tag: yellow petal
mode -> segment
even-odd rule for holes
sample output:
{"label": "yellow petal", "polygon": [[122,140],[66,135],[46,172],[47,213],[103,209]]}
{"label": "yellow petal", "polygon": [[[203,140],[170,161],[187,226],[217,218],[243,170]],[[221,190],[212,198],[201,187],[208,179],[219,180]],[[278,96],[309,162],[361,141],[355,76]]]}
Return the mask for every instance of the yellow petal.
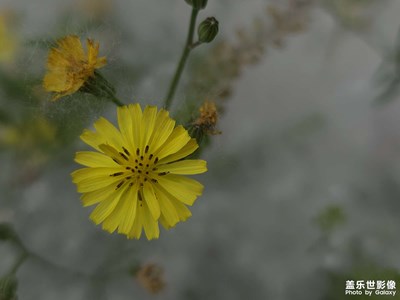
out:
{"label": "yellow petal", "polygon": [[148,145],[149,140],[151,135],[152,135],[154,129],[157,113],[157,107],[155,106],[146,106],[143,113],[140,132],[141,132],[141,143],[138,147],[142,153],[146,145]]}
{"label": "yellow petal", "polygon": [[81,135],[80,136],[81,140],[92,147],[99,151],[101,151],[101,148],[100,150],[99,145],[107,143],[106,142],[106,140],[101,136],[99,134],[89,130],[85,129]]}
{"label": "yellow petal", "polygon": [[[113,233],[124,221],[126,214],[131,214],[132,212],[128,210],[131,204],[131,200],[128,196],[132,193],[129,191],[134,189],[126,183],[126,189],[122,190],[119,195],[120,195],[119,201],[115,208],[109,216],[104,220],[102,228],[107,231],[111,233]],[[133,219],[132,222],[133,224]]]}
{"label": "yellow petal", "polygon": [[103,154],[97,152],[87,151],[80,151],[82,152],[77,152],[75,156],[75,162],[88,167],[116,167],[118,166],[110,157]]}
{"label": "yellow petal", "polygon": [[190,175],[199,174],[203,173],[207,171],[207,165],[206,161],[202,160],[184,160],[176,162],[157,166],[157,172],[167,172],[173,174]]}
{"label": "yellow petal", "polygon": [[188,205],[192,205],[198,196],[202,194],[203,189],[203,185],[201,185],[198,181],[179,175],[170,174],[165,176],[160,177],[157,179],[159,184],[167,191],[178,200]]}
{"label": "yellow petal", "polygon": [[127,188],[128,184],[124,184],[119,190],[106,200],[100,202],[90,215],[90,219],[97,225],[104,221],[114,210],[118,204],[120,200],[121,195],[124,193],[126,188]]}
{"label": "yellow petal", "polygon": [[173,227],[175,226],[171,226],[166,219],[164,215],[161,214],[159,221],[162,226],[166,229],[168,230],[172,228]]}
{"label": "yellow petal", "polygon": [[85,61],[85,58],[83,48],[80,40],[78,36],[72,35],[70,35],[58,41],[57,43],[62,52],[78,61]]}
{"label": "yellow petal", "polygon": [[160,208],[158,199],[157,199],[153,189],[152,184],[147,181],[147,182],[144,183],[143,192],[144,199],[155,221],[160,217]]}
{"label": "yellow petal", "polygon": [[97,60],[95,65],[93,66],[97,69],[102,67],[106,65],[107,64],[107,60],[106,57],[99,57]]}
{"label": "yellow petal", "polygon": [[131,127],[132,125],[133,140],[135,148],[140,148],[141,139],[141,128],[142,112],[141,108],[139,104],[130,104],[128,107],[131,117],[132,123]]}
{"label": "yellow petal", "polygon": [[143,209],[144,207],[143,214],[143,226],[147,239],[150,240],[159,238],[159,229],[158,222],[154,220],[146,202],[143,201]]}
{"label": "yellow petal", "polygon": [[100,167],[92,168],[88,167],[90,168],[83,168],[73,171],[71,174],[74,183],[78,183],[84,180],[89,179],[94,179],[104,177],[110,177],[110,175],[118,172],[125,171],[119,167],[114,168],[104,167]]}
{"label": "yellow petal", "polygon": [[121,133],[116,129],[114,125],[109,122],[109,121],[102,117],[101,117],[94,123],[94,127],[95,127],[99,135],[103,137],[103,139],[107,141],[107,144],[109,144],[115,148],[120,149],[123,142],[121,135]]}
{"label": "yellow petal", "polygon": [[143,224],[143,214],[144,209],[142,204],[141,202],[143,201],[136,201],[136,216],[134,220],[134,223],[131,230],[128,235],[128,238],[132,238],[139,239],[141,236]]}
{"label": "yellow petal", "polygon": [[156,184],[154,187],[157,197],[159,201],[161,212],[161,216],[164,220],[164,224],[165,224],[169,225],[167,227],[163,225],[167,229],[168,229],[176,225],[179,221],[180,220],[176,210],[174,206],[171,202],[169,198],[169,195],[166,193]]}
{"label": "yellow petal", "polygon": [[92,39],[87,39],[88,58],[88,62],[89,64],[94,66],[96,64],[97,58],[99,51],[99,43],[94,42]]}
{"label": "yellow petal", "polygon": [[[115,188],[116,188],[119,183],[122,182],[122,179],[118,177],[113,177],[108,175],[106,176],[93,177],[85,179],[84,179],[76,183],[77,185],[77,191],[80,193],[84,193],[94,191],[110,185],[114,184]],[[76,181],[75,179],[74,182]]]}
{"label": "yellow petal", "polygon": [[172,204],[175,208],[176,210],[180,221],[183,222],[185,221],[192,216],[191,212],[190,211],[185,204],[184,204],[173,197],[168,196]]}
{"label": "yellow petal", "polygon": [[115,162],[120,165],[123,165],[130,161],[130,158],[122,152],[118,152],[115,148],[107,144],[103,144],[99,145],[100,150],[103,152],[108,156]]}
{"label": "yellow petal", "polygon": [[115,184],[111,184],[111,185],[106,186],[97,190],[96,190],[82,194],[81,199],[83,206],[85,207],[93,205],[105,200],[115,193]]}
{"label": "yellow petal", "polygon": [[154,155],[160,159],[161,159],[180,150],[181,149],[187,144],[190,139],[190,137],[188,133],[183,127],[184,126],[178,125],[173,131],[164,144],[160,147],[158,151],[156,151]]}
{"label": "yellow petal", "polygon": [[170,155],[160,160],[159,159],[159,164],[162,164],[171,162],[179,160],[186,157],[194,152],[199,147],[197,143],[196,139],[191,139],[186,145],[177,152]]}
{"label": "yellow petal", "polygon": [[63,72],[67,73],[68,67],[70,63],[67,56],[62,52],[58,49],[52,48],[49,52],[48,58],[47,61],[47,66],[46,66],[49,71],[57,72],[61,73]]}
{"label": "yellow petal", "polygon": [[124,214],[120,223],[120,225],[118,229],[118,233],[122,233],[123,234],[128,235],[129,233],[132,229],[136,215],[137,205],[137,197],[138,189],[137,185],[135,185],[130,188],[126,194],[124,194],[125,199]]}
{"label": "yellow petal", "polygon": [[124,143],[126,143],[127,148],[130,152],[134,153],[136,150],[136,148],[134,144],[133,135],[133,131],[131,114],[129,110],[128,106],[121,106],[123,107],[118,107],[117,112],[119,129],[120,129]]}
{"label": "yellow petal", "polygon": [[150,137],[149,146],[150,152],[155,152],[167,139],[171,134],[173,130],[176,122],[169,117],[169,112],[163,109],[162,109],[158,112],[155,124],[155,127],[152,136]]}
{"label": "yellow petal", "polygon": [[69,81],[67,74],[64,72],[58,72],[56,73],[49,73],[45,75],[43,82],[43,86],[46,91],[51,92],[62,92],[71,89],[72,84]]}

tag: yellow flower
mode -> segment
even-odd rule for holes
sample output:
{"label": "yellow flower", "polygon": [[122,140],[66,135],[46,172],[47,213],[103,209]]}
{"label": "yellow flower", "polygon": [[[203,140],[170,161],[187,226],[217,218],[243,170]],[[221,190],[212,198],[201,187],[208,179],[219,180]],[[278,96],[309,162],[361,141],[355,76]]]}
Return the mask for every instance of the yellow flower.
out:
{"label": "yellow flower", "polygon": [[81,136],[83,141],[99,152],[77,152],[75,161],[87,167],[72,172],[73,183],[76,183],[78,192],[83,193],[81,199],[84,206],[97,205],[90,217],[96,224],[102,223],[103,229],[111,233],[118,229],[118,233],[125,234],[129,238],[140,238],[143,228],[148,239],[159,238],[159,221],[167,230],[180,221],[184,221],[192,215],[186,205],[191,206],[198,196],[202,195],[203,187],[198,181],[181,175],[188,175],[199,174],[207,171],[206,162],[202,160],[181,160],[195,151],[198,147],[196,140],[191,138],[188,133],[181,125],[175,127],[175,121],[170,118],[168,112],[163,109],[158,111],[156,106],[146,106],[143,112],[139,104],[132,104],[128,106],[118,107],[118,118],[119,130],[104,118],[100,118],[94,125],[96,132],[85,130]]}
{"label": "yellow flower", "polygon": [[51,49],[48,56],[47,67],[48,71],[44,78],[43,85],[45,90],[56,93],[53,100],[55,100],[66,95],[72,94],[80,89],[87,81],[91,77],[95,76],[95,69],[103,67],[106,63],[106,57],[98,57],[99,49],[99,44],[94,42],[93,40],[87,39],[87,48],[88,52],[86,56],[80,40],[77,36],[71,35],[62,39],[57,42],[57,47]]}
{"label": "yellow flower", "polygon": [[0,62],[12,62],[16,53],[17,49],[17,44],[16,40],[10,31],[10,29],[7,23],[7,18],[5,14],[0,14]]}

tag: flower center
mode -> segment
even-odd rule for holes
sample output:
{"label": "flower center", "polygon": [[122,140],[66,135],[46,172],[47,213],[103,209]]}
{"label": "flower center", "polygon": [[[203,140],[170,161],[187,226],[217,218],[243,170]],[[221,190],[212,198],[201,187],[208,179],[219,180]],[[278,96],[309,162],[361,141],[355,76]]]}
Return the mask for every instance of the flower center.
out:
{"label": "flower center", "polygon": [[[118,152],[118,156],[111,157],[115,162],[123,167],[123,171],[111,174],[109,176],[116,177],[120,177],[121,179],[116,186],[115,190],[117,190],[127,183],[130,187],[137,183],[140,187],[139,191],[143,187],[145,182],[151,182],[155,184],[158,183],[157,177],[167,175],[167,172],[157,172],[157,164],[160,159],[153,154],[149,152],[149,147],[147,144],[142,152],[138,147],[134,153],[130,153],[125,147],[122,147],[122,151]],[[138,198],[141,200],[141,197]]]}

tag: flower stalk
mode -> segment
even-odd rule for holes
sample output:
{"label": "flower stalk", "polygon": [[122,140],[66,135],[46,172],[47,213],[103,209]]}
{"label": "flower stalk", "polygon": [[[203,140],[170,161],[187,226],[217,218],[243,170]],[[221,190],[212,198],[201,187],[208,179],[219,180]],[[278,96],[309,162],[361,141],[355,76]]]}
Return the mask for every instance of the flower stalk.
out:
{"label": "flower stalk", "polygon": [[170,85],[165,101],[164,105],[167,110],[170,108],[174,95],[182,73],[191,50],[193,49],[193,38],[196,24],[196,20],[199,10],[193,7],[192,10],[190,21],[189,29],[186,42],[180,59],[173,78]]}

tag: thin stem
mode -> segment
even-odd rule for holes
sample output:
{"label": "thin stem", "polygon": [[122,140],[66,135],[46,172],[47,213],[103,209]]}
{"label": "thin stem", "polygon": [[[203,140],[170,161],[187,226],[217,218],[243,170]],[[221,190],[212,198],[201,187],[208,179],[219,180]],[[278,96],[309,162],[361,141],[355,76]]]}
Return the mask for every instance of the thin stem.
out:
{"label": "thin stem", "polygon": [[124,104],[118,99],[114,96],[111,96],[110,98],[112,102],[113,102],[118,106],[124,106]]}
{"label": "thin stem", "polygon": [[105,97],[110,100],[118,106],[122,106],[124,105],[115,95],[116,92],[114,87],[104,78],[100,72],[95,71],[95,75],[93,79],[95,81],[92,83],[87,85],[86,87],[89,91],[90,92],[96,95],[103,97]]}
{"label": "thin stem", "polygon": [[169,88],[165,101],[165,105],[166,109],[170,108],[173,98],[183,70],[190,52],[192,49],[193,37],[196,23],[196,19],[198,14],[198,10],[193,8],[191,15],[189,29],[187,39],[179,62]]}
{"label": "thin stem", "polygon": [[22,265],[29,255],[28,253],[24,251],[19,257],[18,259],[13,266],[9,273],[10,274],[15,274],[21,265]]}

